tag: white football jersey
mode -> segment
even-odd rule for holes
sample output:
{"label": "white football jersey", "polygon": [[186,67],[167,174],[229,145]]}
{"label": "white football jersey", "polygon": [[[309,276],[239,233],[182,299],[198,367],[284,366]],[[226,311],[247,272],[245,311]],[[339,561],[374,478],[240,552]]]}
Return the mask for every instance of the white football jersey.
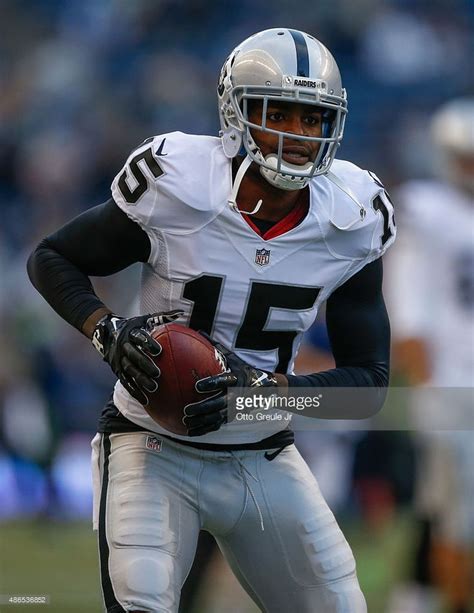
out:
{"label": "white football jersey", "polygon": [[[381,256],[394,239],[395,232],[392,206],[377,178],[347,161],[334,161],[330,176],[317,176],[310,182],[310,204],[308,213],[300,224],[275,238],[265,240],[252,229],[242,215],[228,206],[232,183],[231,160],[225,157],[219,138],[174,132],[149,139],[133,151],[112,185],[112,196],[119,207],[147,233],[151,244],[150,260],[142,268],[140,313],[181,309],[186,313],[178,322],[196,329],[203,330],[248,362],[263,369],[285,373],[291,372],[302,335],[314,321],[320,304],[338,287],[370,262]],[[284,420],[269,421],[259,428],[235,421],[225,425],[218,431],[200,437],[199,441],[213,443],[242,443],[258,441],[283,429],[288,422]],[[131,421],[159,433],[170,434],[151,419],[143,408],[118,382],[115,388],[114,401],[119,410]]]}
{"label": "white football jersey", "polygon": [[397,195],[401,210],[399,242],[388,260],[388,274],[386,280],[386,293],[390,309],[394,335],[400,339],[414,337],[424,339],[427,345],[432,367],[431,385],[442,387],[471,387],[474,379],[474,200],[454,187],[437,181],[412,181],[401,187]]}

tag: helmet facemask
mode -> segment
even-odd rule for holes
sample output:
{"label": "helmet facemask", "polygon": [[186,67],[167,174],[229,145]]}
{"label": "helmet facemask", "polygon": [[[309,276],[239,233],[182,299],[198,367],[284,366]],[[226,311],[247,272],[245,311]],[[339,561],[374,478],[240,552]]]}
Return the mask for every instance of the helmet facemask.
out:
{"label": "helmet facemask", "polygon": [[[242,86],[234,88],[230,95],[233,108],[239,124],[243,126],[243,135],[242,144],[250,158],[260,166],[260,170],[265,179],[278,188],[288,190],[303,189],[312,177],[325,173],[329,168],[335,156],[338,147],[342,139],[346,112],[338,105],[321,99],[317,94],[302,94],[297,90],[293,92],[283,92],[278,89],[262,91],[255,88]],[[322,136],[312,136],[280,131],[267,126],[267,108],[273,102],[300,103],[313,108],[322,114]],[[303,165],[291,164],[283,159],[284,140],[298,141],[320,144],[315,158]],[[252,135],[252,131],[274,134],[279,138],[276,152],[264,156]],[[249,118],[249,107],[253,101],[260,101],[262,106],[261,123],[252,123]]]}

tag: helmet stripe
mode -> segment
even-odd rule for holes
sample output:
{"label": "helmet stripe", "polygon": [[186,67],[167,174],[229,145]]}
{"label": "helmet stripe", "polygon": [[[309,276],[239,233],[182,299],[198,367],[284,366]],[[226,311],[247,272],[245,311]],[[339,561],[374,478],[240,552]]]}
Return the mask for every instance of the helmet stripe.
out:
{"label": "helmet stripe", "polygon": [[302,32],[296,30],[288,29],[294,41],[296,49],[297,63],[297,76],[309,77],[309,57],[307,44],[304,36]]}

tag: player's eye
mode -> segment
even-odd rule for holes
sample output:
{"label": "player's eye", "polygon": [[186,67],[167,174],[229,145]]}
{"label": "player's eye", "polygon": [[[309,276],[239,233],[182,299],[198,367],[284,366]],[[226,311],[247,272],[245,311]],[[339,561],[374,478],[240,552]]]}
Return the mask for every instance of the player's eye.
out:
{"label": "player's eye", "polygon": [[318,113],[314,115],[307,115],[303,117],[303,122],[311,126],[317,126],[321,124],[321,117]]}
{"label": "player's eye", "polygon": [[271,111],[267,113],[267,119],[268,119],[273,122],[278,122],[284,120],[284,115],[282,112],[278,111]]}

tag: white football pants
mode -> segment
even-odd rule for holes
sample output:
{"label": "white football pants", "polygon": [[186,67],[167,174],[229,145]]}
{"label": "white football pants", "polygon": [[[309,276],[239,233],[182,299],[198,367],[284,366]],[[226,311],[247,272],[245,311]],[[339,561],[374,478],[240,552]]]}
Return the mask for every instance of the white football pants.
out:
{"label": "white football pants", "polygon": [[272,462],[265,458],[265,450],[213,451],[195,449],[146,432],[96,435],[92,443],[93,451],[95,523],[98,528],[102,586],[107,613],[137,610],[158,613],[177,612],[181,589],[192,564],[200,528],[209,531],[214,537],[240,583],[262,611],[273,613],[367,613],[365,599],[358,585],[353,554],[324,499],[314,477],[294,446],[286,447]]}

